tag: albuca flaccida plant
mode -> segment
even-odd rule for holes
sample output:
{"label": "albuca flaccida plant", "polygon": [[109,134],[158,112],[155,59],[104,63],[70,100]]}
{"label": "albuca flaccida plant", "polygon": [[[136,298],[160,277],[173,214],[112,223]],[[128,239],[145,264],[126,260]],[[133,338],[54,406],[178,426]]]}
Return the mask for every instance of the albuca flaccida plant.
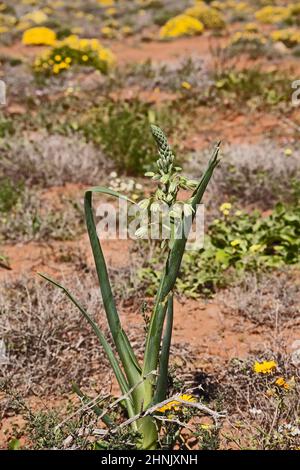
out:
{"label": "albuca flaccida plant", "polygon": [[97,272],[104,307],[108,323],[117,354],[114,351],[98,326],[83,307],[66,288],[46,276],[42,275],[47,280],[64,291],[88,322],[97,336],[106,354],[119,385],[123,398],[123,403],[129,418],[133,418],[131,425],[134,432],[141,436],[138,445],[139,449],[155,449],[158,443],[159,425],[147,410],[160,404],[166,400],[168,389],[168,371],[173,319],[173,294],[183,255],[185,251],[188,234],[184,228],[184,212],[188,212],[194,219],[197,208],[201,201],[207,186],[218,163],[219,144],[215,149],[205,172],[199,181],[190,181],[180,174],[182,168],[175,166],[173,153],[164,134],[160,128],[153,125],[151,129],[158,148],[159,157],[157,164],[156,172],[146,174],[159,184],[155,193],[147,200],[140,201],[140,206],[147,211],[160,202],[168,205],[171,209],[176,202],[178,191],[182,189],[192,191],[184,205],[190,211],[183,210],[182,218],[177,225],[177,230],[182,231],[181,236],[171,237],[169,243],[163,245],[162,250],[166,257],[166,261],[154,303],[153,309],[147,331],[143,362],[139,361],[121,324],[112,290],[104,257],[97,233],[93,210],[93,195],[99,193],[120,198],[128,198],[108,188],[96,187],[86,191],[84,200],[86,223]]}

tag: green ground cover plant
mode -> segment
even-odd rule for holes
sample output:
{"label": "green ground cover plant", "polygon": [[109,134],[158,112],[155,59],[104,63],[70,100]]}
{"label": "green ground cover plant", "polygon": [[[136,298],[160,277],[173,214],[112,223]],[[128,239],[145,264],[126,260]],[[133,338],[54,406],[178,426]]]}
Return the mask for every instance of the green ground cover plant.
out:
{"label": "green ground cover plant", "polygon": [[[288,265],[297,265],[300,260],[300,247],[299,243],[300,227],[300,215],[299,206],[290,206],[278,203],[270,215],[264,216],[258,211],[248,213],[237,209],[233,209],[231,203],[225,203],[220,206],[221,217],[213,221],[210,225],[207,232],[204,247],[199,251],[188,252],[184,255],[182,267],[178,280],[178,289],[187,296],[196,297],[202,294],[211,295],[216,289],[233,283],[248,271],[256,272],[278,268]],[[156,269],[159,265],[158,258],[153,258],[150,263],[150,267],[145,267],[138,272],[142,281],[148,285],[150,294],[158,283]]]}

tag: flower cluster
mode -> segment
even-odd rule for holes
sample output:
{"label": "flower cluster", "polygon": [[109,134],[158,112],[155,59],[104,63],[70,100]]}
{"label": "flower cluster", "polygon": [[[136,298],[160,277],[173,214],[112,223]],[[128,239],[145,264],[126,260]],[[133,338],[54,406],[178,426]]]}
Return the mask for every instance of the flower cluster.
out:
{"label": "flower cluster", "polygon": [[261,363],[256,361],[253,366],[253,369],[255,373],[260,374],[269,374],[273,373],[276,369],[277,367],[277,363],[273,360],[269,361],[264,361]]}
{"label": "flower cluster", "polygon": [[289,390],[290,389],[290,385],[289,384],[284,378],[285,377],[280,377],[276,379],[275,384],[278,387],[285,390]]}
{"label": "flower cluster", "polygon": [[232,204],[228,202],[224,202],[220,207],[219,209],[221,213],[225,216],[228,216],[232,207]]}
{"label": "flower cluster", "polygon": [[155,227],[160,227],[161,223],[165,227],[167,237],[163,240],[162,246],[166,246],[166,242],[167,238],[170,240],[170,245],[172,245],[174,235],[183,216],[188,217],[192,215],[194,210],[191,204],[190,198],[185,201],[177,201],[177,195],[180,190],[184,190],[195,191],[199,182],[187,178],[181,175],[182,168],[174,165],[174,154],[162,130],[155,125],[151,125],[152,133],[158,148],[159,158],[156,163],[157,167],[157,172],[148,172],[144,175],[152,178],[152,180],[160,182],[157,189],[149,198],[141,200],[138,204],[141,210],[141,227],[137,230],[135,234],[138,238],[142,238],[147,233],[148,227],[148,221],[144,214],[164,212],[167,211],[167,215],[172,219],[169,227],[161,220],[151,224],[153,229]]}
{"label": "flower cluster", "polygon": [[34,66],[35,73],[53,74],[57,75],[74,65],[81,65],[90,66],[104,73],[113,65],[115,61],[114,56],[109,49],[103,47],[97,39],[92,39],[80,38],[75,35],[71,35],[63,40],[56,42],[52,49],[36,59]]}
{"label": "flower cluster", "polygon": [[256,31],[250,30],[246,30],[244,31],[239,31],[234,34],[231,39],[231,45],[253,45],[262,46],[266,44],[267,43],[267,39],[260,33]]}
{"label": "flower cluster", "polygon": [[208,29],[223,29],[225,26],[225,22],[221,14],[217,9],[210,7],[203,2],[196,3],[196,5],[185,10],[184,14],[195,18],[199,20],[203,23],[204,27]]}
{"label": "flower cluster", "polygon": [[21,21],[32,23],[39,25],[46,22],[48,19],[48,17],[46,13],[42,10],[35,10],[33,11],[28,13],[21,18]]}
{"label": "flower cluster", "polygon": [[287,28],[288,29],[284,29],[273,31],[271,34],[271,38],[274,42],[278,42],[278,41],[282,42],[289,48],[291,48],[300,44],[300,33],[299,31]]}
{"label": "flower cluster", "polygon": [[182,14],[170,19],[160,30],[160,38],[162,39],[175,38],[183,36],[191,36],[200,34],[204,31],[204,26],[202,22],[197,19],[187,15]]}
{"label": "flower cluster", "polygon": [[12,27],[14,27],[17,21],[15,17],[14,16],[0,13],[0,33],[5,33],[11,30]]}
{"label": "flower cluster", "polygon": [[55,44],[56,40],[56,33],[52,30],[50,28],[44,27],[34,27],[27,30],[23,33],[23,36],[22,41],[24,45],[39,45],[52,46]]}
{"label": "flower cluster", "polygon": [[288,7],[277,6],[273,6],[269,5],[262,8],[255,13],[255,16],[258,21],[262,23],[271,24],[272,24],[278,23],[287,21],[291,15],[291,9]]}
{"label": "flower cluster", "polygon": [[141,194],[143,194],[143,186],[139,183],[132,179],[118,177],[117,173],[115,172],[111,172],[109,176],[110,176],[110,184],[109,188],[113,190],[121,193],[130,195],[131,199],[135,200],[138,199]]}

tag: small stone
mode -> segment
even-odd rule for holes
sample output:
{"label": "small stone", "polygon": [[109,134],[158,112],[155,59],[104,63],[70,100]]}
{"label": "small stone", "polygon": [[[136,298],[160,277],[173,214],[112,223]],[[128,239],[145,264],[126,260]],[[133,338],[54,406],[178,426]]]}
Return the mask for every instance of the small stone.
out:
{"label": "small stone", "polygon": [[293,365],[298,366],[300,365],[300,348],[293,351],[293,353],[291,355],[291,361]]}
{"label": "small stone", "polygon": [[73,436],[69,435],[64,441],[63,443],[63,447],[66,448],[67,448],[72,444],[73,440]]}
{"label": "small stone", "polygon": [[285,54],[289,53],[289,49],[285,45],[283,42],[279,41],[273,45],[274,50],[281,54]]}
{"label": "small stone", "polygon": [[300,349],[300,339],[298,339],[294,341],[291,346],[291,349],[294,350]]}

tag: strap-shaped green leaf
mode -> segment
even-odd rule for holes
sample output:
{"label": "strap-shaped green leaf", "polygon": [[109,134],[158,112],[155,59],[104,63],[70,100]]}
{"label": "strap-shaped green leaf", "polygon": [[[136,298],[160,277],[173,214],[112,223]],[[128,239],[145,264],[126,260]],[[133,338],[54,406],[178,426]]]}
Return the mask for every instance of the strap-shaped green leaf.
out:
{"label": "strap-shaped green leaf", "polygon": [[174,307],[174,301],[173,294],[170,294],[168,301],[167,311],[166,318],[166,323],[160,356],[159,367],[159,371],[153,403],[154,404],[160,403],[166,399],[167,388],[168,384],[168,371],[170,350],[172,334],[173,325]]}
{"label": "strap-shaped green leaf", "polygon": [[[108,358],[117,380],[120,386],[122,393],[125,394],[129,392],[129,387],[127,382],[111,347],[107,341],[104,335],[98,326],[86,311],[81,305],[66,288],[46,275],[39,273],[40,276],[62,290],[66,295],[74,304],[79,310],[86,319],[91,326],[104,350]],[[134,416],[135,413],[133,407],[131,398],[126,399],[126,404],[129,416]]]}
{"label": "strap-shaped green leaf", "polygon": [[[131,202],[129,198],[107,188],[97,187],[86,191],[84,203],[87,228],[92,249],[97,273],[102,297],[105,310],[110,329],[116,348],[124,369],[130,387],[132,387],[141,380],[141,369],[127,336],[122,327],[115,303],[108,275],[106,264],[96,229],[92,207],[92,197],[93,193],[98,193],[107,194],[119,198],[125,199]],[[138,395],[138,390],[133,390],[133,396]]]}

